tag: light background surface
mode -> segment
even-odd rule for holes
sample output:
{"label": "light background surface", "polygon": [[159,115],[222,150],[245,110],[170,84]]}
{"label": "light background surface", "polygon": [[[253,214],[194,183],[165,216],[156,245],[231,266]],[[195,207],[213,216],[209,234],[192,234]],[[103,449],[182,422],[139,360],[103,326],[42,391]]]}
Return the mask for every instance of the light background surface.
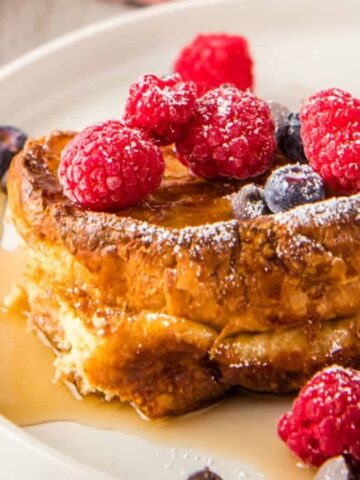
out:
{"label": "light background surface", "polygon": [[18,56],[43,43],[65,33],[96,21],[114,16],[133,9],[122,0],[0,0],[0,65],[12,60]]}

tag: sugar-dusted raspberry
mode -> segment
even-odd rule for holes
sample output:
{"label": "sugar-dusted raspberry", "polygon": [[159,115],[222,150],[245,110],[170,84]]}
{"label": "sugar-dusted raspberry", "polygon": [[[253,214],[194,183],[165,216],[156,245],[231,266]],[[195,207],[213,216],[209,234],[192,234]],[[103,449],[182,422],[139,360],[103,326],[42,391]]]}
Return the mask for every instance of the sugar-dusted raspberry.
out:
{"label": "sugar-dusted raspberry", "polygon": [[197,96],[197,88],[194,82],[184,82],[179,75],[174,75],[164,78],[160,78],[154,75],[145,75],[140,78],[138,82],[133,84],[130,88],[129,95],[126,105],[124,119],[127,125],[145,130],[158,143],[162,145],[168,145],[175,142],[180,136],[182,127],[189,119],[193,110]]}
{"label": "sugar-dusted raspberry", "polygon": [[244,179],[256,176],[263,173],[269,168],[275,147],[274,128],[270,109],[266,103],[251,93],[241,91],[234,87],[227,86],[212,90],[197,100],[193,116],[184,129],[183,135],[176,144],[180,159],[194,174],[205,178],[228,177]]}
{"label": "sugar-dusted raspberry", "polygon": [[339,89],[328,89],[317,93],[310,97],[304,104],[300,112],[301,128],[301,136],[303,141],[305,153],[311,166],[321,175],[325,183],[333,189],[341,193],[349,194],[360,192],[360,100]]}
{"label": "sugar-dusted raspberry", "polygon": [[247,40],[243,37],[238,35],[220,34],[203,34],[198,36],[180,52],[174,66],[174,71],[179,73],[184,80],[191,80],[197,83],[202,93],[211,89],[216,88],[225,83],[230,83],[242,90],[253,89],[253,72],[252,74],[253,61],[250,54]]}
{"label": "sugar-dusted raspberry", "polygon": [[278,433],[281,439],[286,443],[290,450],[307,464],[315,466],[319,466],[328,459],[337,455],[346,453],[352,455],[355,459],[360,460],[360,371],[335,366],[326,369],[315,375],[303,388],[294,402],[292,409],[280,419],[278,426]]}
{"label": "sugar-dusted raspberry", "polygon": [[137,130],[128,128],[116,120],[110,120],[87,128],[80,133],[67,145],[62,154],[58,175],[65,195],[76,204],[97,211],[112,211],[131,206],[139,202],[156,189],[160,184],[164,168],[164,162],[162,154],[159,148],[149,140],[145,134]]}

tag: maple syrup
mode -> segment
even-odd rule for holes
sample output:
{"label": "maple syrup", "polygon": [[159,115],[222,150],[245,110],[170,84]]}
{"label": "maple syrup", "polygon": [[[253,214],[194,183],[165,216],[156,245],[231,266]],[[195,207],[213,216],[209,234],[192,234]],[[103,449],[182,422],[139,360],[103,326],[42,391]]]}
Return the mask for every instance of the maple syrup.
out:
{"label": "maple syrup", "polygon": [[[78,399],[62,384],[52,382],[54,371],[53,365],[54,356],[51,350],[41,343],[34,334],[28,333],[26,317],[19,306],[18,311],[0,311],[0,413],[19,426],[26,426],[57,421],[67,421],[76,422],[100,429],[114,429],[144,438],[161,445],[200,450],[214,457],[227,457],[240,460],[255,467],[266,475],[267,480],[278,480],[286,472],[286,478],[305,480],[313,478],[314,473],[311,469],[299,468],[296,461],[277,437],[276,430],[277,421],[281,414],[289,409],[292,399],[288,397],[237,395],[231,396],[209,409],[182,417],[149,422],[144,420],[129,406],[118,402],[106,403],[96,396]],[[0,300],[9,292],[13,283],[21,281],[21,273],[24,269],[25,259],[21,249],[6,251],[0,249]]]}

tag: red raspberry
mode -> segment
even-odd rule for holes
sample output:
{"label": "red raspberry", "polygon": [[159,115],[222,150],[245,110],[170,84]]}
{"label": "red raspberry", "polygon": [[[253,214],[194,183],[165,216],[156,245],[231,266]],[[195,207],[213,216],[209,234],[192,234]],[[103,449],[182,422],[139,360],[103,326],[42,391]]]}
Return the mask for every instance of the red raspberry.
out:
{"label": "red raspberry", "polygon": [[129,96],[126,105],[124,121],[130,126],[142,129],[155,139],[160,145],[168,145],[174,142],[180,135],[182,126],[189,120],[193,110],[197,96],[197,88],[194,82],[182,82],[180,75],[174,75],[164,78],[160,78],[154,75],[145,75],[139,79],[139,81],[130,87]]}
{"label": "red raspberry", "polygon": [[285,442],[292,452],[309,465],[319,466],[330,457],[345,453],[352,455],[355,459],[360,460],[360,371],[334,366],[316,374],[303,388],[294,402],[292,410],[281,418],[278,425],[278,433],[281,439]]}
{"label": "red raspberry", "polygon": [[66,147],[63,151],[59,168],[59,179],[66,196],[75,203],[93,210],[113,211],[134,205],[156,189],[160,184],[164,168],[164,161],[160,149],[151,142],[142,132],[126,127],[118,121],[111,120],[87,128],[77,135]]}
{"label": "red raspberry", "polygon": [[360,100],[353,97],[348,93],[338,89],[328,89],[317,93],[310,97],[304,104],[300,113],[301,127],[301,136],[303,141],[305,153],[312,168],[320,174],[327,185],[338,192],[350,194],[360,192]]}
{"label": "red raspberry", "polygon": [[275,147],[274,130],[270,109],[266,103],[251,93],[241,91],[234,87],[221,87],[207,93],[197,101],[193,117],[186,126],[182,137],[176,144],[180,160],[196,175],[207,178],[215,178],[220,176],[244,179],[264,173],[269,167]]}
{"label": "red raspberry", "polygon": [[225,83],[230,83],[242,90],[253,89],[253,77],[252,70],[253,62],[249,50],[247,41],[244,37],[236,35],[219,34],[198,35],[189,45],[188,45],[181,51],[174,65],[174,71],[180,73],[184,80],[191,80],[197,83],[203,93],[211,89],[216,88]]}

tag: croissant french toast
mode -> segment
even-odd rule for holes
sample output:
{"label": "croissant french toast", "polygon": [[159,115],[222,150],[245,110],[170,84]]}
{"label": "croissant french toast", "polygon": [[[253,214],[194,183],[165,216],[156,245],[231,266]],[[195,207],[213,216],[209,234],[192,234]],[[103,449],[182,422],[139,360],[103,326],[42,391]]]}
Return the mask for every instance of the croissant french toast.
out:
{"label": "croissant french toast", "polygon": [[129,402],[148,417],[179,414],[195,409],[222,395],[234,385],[264,392],[287,392],[297,389],[318,369],[333,363],[360,366],[360,226],[359,222],[360,196],[340,197],[296,208],[286,213],[264,216],[243,222],[232,218],[230,196],[243,184],[238,181],[209,182],[189,176],[186,169],[176,160],[170,147],[165,150],[166,172],[162,185],[152,196],[137,206],[115,213],[94,212],[76,207],[64,196],[56,176],[61,152],[75,134],[57,131],[45,138],[28,141],[23,151],[14,158],[9,174],[8,193],[14,222],[25,242],[29,257],[25,286],[29,302],[31,327],[49,341],[57,356],[55,363],[57,378],[75,383],[81,394],[95,393]]}

